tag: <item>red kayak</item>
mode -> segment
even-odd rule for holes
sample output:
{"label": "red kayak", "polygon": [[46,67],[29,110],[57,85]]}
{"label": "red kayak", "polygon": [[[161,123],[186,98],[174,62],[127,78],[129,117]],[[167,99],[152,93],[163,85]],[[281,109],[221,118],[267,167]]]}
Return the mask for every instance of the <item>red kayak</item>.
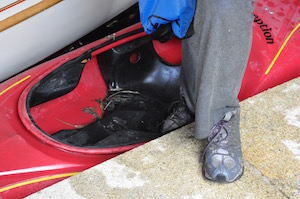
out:
{"label": "red kayak", "polygon": [[[1,108],[0,119],[1,124],[0,143],[1,148],[0,155],[1,160],[0,169],[0,194],[2,198],[21,198],[57,182],[145,143],[162,135],[160,128],[164,119],[169,115],[173,104],[180,100],[179,87],[179,80],[181,57],[181,42],[175,38],[165,43],[155,41],[144,33],[140,24],[136,24],[78,49],[30,69],[0,84],[0,104]],[[300,76],[300,4],[295,1],[268,1],[258,0],[255,7],[253,27],[253,41],[251,53],[239,96],[242,100],[287,81]]]}

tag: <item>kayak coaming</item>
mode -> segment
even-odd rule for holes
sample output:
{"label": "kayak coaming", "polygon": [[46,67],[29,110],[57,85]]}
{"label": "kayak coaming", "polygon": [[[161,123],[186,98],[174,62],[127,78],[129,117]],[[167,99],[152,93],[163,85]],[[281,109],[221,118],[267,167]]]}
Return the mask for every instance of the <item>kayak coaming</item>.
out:
{"label": "kayak coaming", "polygon": [[[44,131],[41,129],[34,123],[30,113],[28,104],[27,99],[30,91],[39,81],[45,77],[51,72],[62,65],[62,63],[51,68],[33,81],[25,88],[21,95],[19,100],[18,107],[20,118],[26,128],[41,141],[61,150],[83,154],[101,155],[106,154],[117,154],[131,149],[140,145],[141,144],[126,146],[121,146],[123,147],[93,149],[89,148],[81,148],[68,145],[62,143],[56,140],[50,138],[48,134],[44,133],[40,133]],[[88,50],[92,52],[85,52],[81,55],[79,57],[75,56],[70,57],[70,60],[79,58],[84,59],[91,54],[92,58],[93,57],[107,50],[125,43],[138,38],[146,36],[145,32],[141,32],[112,43],[101,48],[97,50],[98,46],[100,46],[107,41],[106,39],[101,43],[90,50]],[[133,28],[138,28],[132,32],[136,32],[136,30],[141,30],[139,25],[137,25]],[[115,38],[119,37],[119,34],[114,35]],[[109,41],[114,41],[114,39],[112,38],[108,40]]]}

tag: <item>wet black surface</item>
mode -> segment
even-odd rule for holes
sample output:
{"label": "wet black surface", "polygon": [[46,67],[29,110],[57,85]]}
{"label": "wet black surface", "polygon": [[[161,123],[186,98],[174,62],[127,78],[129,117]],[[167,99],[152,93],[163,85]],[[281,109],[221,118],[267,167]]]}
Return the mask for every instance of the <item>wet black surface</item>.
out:
{"label": "wet black surface", "polygon": [[[110,50],[97,56],[100,70],[109,89],[107,96],[101,103],[104,113],[101,119],[81,129],[75,130],[64,130],[56,133],[52,137],[65,143],[82,147],[113,147],[139,143],[147,141],[163,135],[160,130],[164,120],[170,113],[171,107],[180,100],[179,83],[180,66],[170,66],[161,61],[153,47],[151,37],[145,37]],[[137,53],[140,57],[134,63],[129,60],[133,53]],[[50,77],[47,81],[51,82]]]}
{"label": "wet black surface", "polygon": [[105,147],[103,148],[129,145],[148,141],[161,136],[160,130],[163,120],[169,114],[168,105],[152,98],[147,96],[143,96],[139,93],[125,92],[118,92],[113,94],[113,98],[107,98],[104,104],[105,112],[102,118],[91,124],[81,129],[75,130],[69,130],[61,131],[53,135],[52,137],[65,143],[82,147]]}

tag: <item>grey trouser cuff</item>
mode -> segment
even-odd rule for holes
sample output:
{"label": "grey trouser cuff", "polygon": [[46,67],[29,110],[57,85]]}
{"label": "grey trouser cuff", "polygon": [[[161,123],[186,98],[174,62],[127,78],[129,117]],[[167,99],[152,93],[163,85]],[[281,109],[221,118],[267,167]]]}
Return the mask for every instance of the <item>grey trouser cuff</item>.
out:
{"label": "grey trouser cuff", "polygon": [[195,137],[201,139],[206,138],[208,135],[212,126],[220,120],[221,120],[225,113],[239,107],[239,102],[237,98],[249,55],[252,41],[252,26],[254,5],[253,0],[241,0],[237,1],[231,0],[198,0],[194,20],[194,28],[195,34],[191,37],[183,41],[182,45],[183,55],[181,78],[182,87],[186,102],[190,110],[195,113]]}

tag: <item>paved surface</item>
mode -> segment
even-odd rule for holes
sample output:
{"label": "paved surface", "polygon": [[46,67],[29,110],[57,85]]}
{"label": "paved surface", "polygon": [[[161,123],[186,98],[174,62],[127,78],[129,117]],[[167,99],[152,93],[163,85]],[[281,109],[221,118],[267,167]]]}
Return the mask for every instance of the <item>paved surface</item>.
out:
{"label": "paved surface", "polygon": [[29,197],[30,198],[128,198],[181,198],[185,199],[204,198],[300,198],[300,77],[242,102],[241,131],[245,168],[244,175],[239,181],[228,184],[219,184],[208,181],[203,178],[199,158],[206,143],[194,139],[192,135],[194,124],[189,125],[117,157],[43,190]]}

